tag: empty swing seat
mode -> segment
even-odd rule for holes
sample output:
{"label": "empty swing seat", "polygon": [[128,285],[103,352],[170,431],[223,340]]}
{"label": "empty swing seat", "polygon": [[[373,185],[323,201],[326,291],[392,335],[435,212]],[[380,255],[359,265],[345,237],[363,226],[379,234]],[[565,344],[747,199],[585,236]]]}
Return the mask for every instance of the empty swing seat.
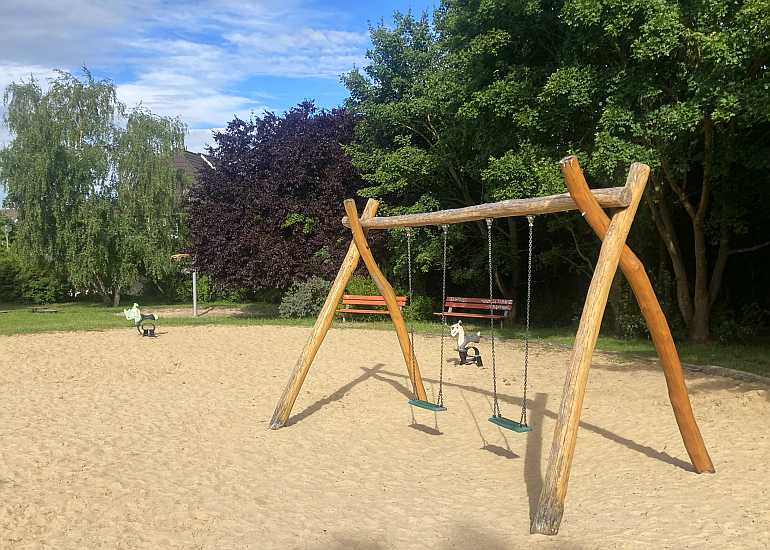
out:
{"label": "empty swing seat", "polygon": [[448,409],[441,405],[435,404],[428,401],[416,399],[411,399],[413,400],[409,400],[409,404],[417,407],[436,412],[445,411]]}
{"label": "empty swing seat", "polygon": [[491,416],[488,420],[499,427],[520,433],[524,433],[532,431],[532,428],[529,426],[509,419],[502,416]]}

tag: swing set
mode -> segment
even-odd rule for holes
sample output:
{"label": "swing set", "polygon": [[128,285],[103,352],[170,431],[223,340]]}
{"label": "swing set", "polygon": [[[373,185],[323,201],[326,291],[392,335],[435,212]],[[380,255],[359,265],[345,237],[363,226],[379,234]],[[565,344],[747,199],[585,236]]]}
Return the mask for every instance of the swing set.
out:
{"label": "swing set", "polygon": [[[496,316],[494,314],[495,301],[493,295],[492,227],[493,218],[486,218],[487,235],[489,299],[487,300],[490,310],[489,318],[492,365],[492,385],[493,407],[489,421],[502,428],[521,433],[528,432],[532,429],[527,423],[527,404],[526,395],[528,374],[530,313],[531,299],[531,275],[533,244],[533,235],[534,215],[527,216],[529,225],[527,294],[525,334],[524,339],[524,362],[522,407],[519,422],[502,416],[498,398],[494,324]],[[439,384],[437,398],[435,403],[416,397],[408,401],[411,405],[435,412],[446,411],[443,398],[444,342],[447,330],[447,309],[442,306],[441,319],[442,327],[439,366]],[[441,227],[443,235],[442,276],[442,304],[446,304],[447,245],[448,225],[444,223]],[[413,298],[412,275],[411,227],[406,227],[407,241],[408,291],[410,304]],[[411,322],[409,326],[411,354],[411,371],[415,370],[416,360],[414,344],[414,326]],[[477,364],[480,364],[480,357],[476,351]],[[463,350],[458,347],[458,351],[463,358]]]}
{"label": "swing set", "polygon": [[[330,326],[349,279],[362,259],[382,295],[393,323],[414,393],[411,405],[435,412],[445,411],[443,389],[446,282],[448,225],[486,219],[488,251],[490,314],[492,306],[492,223],[495,218],[526,216],[529,223],[529,244],[522,412],[518,421],[503,417],[497,393],[494,319],[490,319],[493,410],[489,421],[500,427],[522,433],[532,431],[527,422],[526,394],[527,384],[533,230],[535,216],[578,209],[602,242],[598,260],[589,288],[570,357],[546,473],[537,508],[531,522],[531,533],[557,535],[564,510],[564,504],[590,366],[612,281],[619,265],[636,298],[656,349],[667,384],[669,397],[685,448],[696,473],[713,473],[714,469],[693,413],[678,354],[667,322],[642,263],[625,243],[649,176],[649,167],[640,163],[631,164],[625,187],[590,190],[575,156],[569,156],[559,163],[569,193],[544,197],[510,200],[436,212],[385,217],[375,217],[379,202],[369,199],[360,218],[354,200],[344,200],[346,215],[342,223],[352,231],[352,241],[307,342],[292,372],[270,423],[272,430],[285,426],[305,378]],[[435,403],[428,400],[414,349],[414,326],[406,326],[393,289],[374,259],[367,240],[367,231],[407,227],[409,295],[412,299],[411,227],[440,226],[443,233],[442,305],[442,330],[438,395]],[[610,218],[603,209],[612,209]]]}

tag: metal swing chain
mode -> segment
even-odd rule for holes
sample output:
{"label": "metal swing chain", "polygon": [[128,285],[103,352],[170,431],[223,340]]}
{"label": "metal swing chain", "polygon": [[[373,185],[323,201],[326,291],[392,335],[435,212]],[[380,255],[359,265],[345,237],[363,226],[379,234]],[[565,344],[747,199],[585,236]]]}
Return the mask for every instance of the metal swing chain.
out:
{"label": "metal swing chain", "polygon": [[[493,393],[493,416],[500,417],[501,415],[497,392],[496,373],[495,333],[494,332],[494,319],[490,317],[490,332],[492,363]],[[493,302],[493,291],[492,238],[492,219],[488,218],[486,221],[488,233],[488,261],[489,283],[490,315],[494,315]]]}
{"label": "metal swing chain", "polygon": [[440,369],[439,390],[437,399],[437,403],[439,406],[443,406],[443,377],[444,355],[444,343],[446,332],[446,317],[445,313],[446,293],[447,252],[447,241],[448,225],[442,225],[443,236],[442,291],[442,313],[441,317],[442,325],[442,329],[440,351]]}
{"label": "metal swing chain", "polygon": [[524,364],[523,391],[522,408],[520,422],[523,426],[527,426],[527,397],[528,375],[529,349],[530,316],[531,304],[532,263],[533,247],[533,227],[535,217],[531,215],[527,217],[529,228],[528,251],[527,291],[526,314],[524,341]]}
{"label": "metal swing chain", "polygon": [[[406,229],[407,241],[407,248],[408,252],[407,256],[408,260],[408,287],[409,305],[413,303],[412,269],[412,263],[411,256],[412,258],[411,245],[411,228],[407,227]],[[416,356],[414,346],[414,323],[410,318],[410,327],[409,325],[411,354],[410,363],[411,371],[414,372],[414,367],[416,360]],[[413,392],[416,396],[416,388],[413,386]]]}

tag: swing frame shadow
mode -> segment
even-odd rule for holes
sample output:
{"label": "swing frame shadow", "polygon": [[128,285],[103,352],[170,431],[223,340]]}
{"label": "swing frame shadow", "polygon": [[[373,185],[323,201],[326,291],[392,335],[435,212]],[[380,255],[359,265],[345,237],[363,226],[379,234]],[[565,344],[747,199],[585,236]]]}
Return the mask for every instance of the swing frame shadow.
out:
{"label": "swing frame shadow", "polygon": [[[376,217],[379,202],[369,198],[360,219],[354,199],[344,200],[346,216],[341,222],[351,230],[352,241],[307,342],[292,372],[270,422],[270,429],[278,429],[286,424],[301,387],[320,346],[332,323],[337,305],[352,274],[362,260],[384,299],[398,338],[415,399],[427,402],[425,389],[406,325],[396,300],[395,292],[373,257],[367,238],[367,230],[434,225],[447,225],[499,217],[528,216],[579,210],[602,243],[587,295],[568,365],[565,384],[546,471],[537,507],[531,519],[530,532],[551,535],[559,533],[590,366],[612,281],[619,266],[627,279],[637,300],[657,351],[667,384],[669,397],[682,438],[696,473],[714,473],[714,468],[693,413],[678,354],[667,322],[642,263],[625,243],[648,179],[650,168],[642,163],[631,164],[624,187],[590,190],[576,157],[568,156],[559,163],[569,194],[484,204],[465,208],[402,216]],[[614,209],[609,217],[602,208]]]}

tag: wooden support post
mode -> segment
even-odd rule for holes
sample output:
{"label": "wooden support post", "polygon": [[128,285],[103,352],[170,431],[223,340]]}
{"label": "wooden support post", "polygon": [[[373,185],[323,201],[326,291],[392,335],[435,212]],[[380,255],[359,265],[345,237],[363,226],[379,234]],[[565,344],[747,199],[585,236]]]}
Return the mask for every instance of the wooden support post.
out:
{"label": "wooden support post", "polygon": [[[658,301],[643,264],[626,244],[621,252],[620,265],[622,271],[629,283],[639,305],[659,357],[667,384],[669,397],[686,450],[697,473],[713,473],[715,470],[695,419],[688,394],[678,353],[665,316]],[[610,222],[608,217],[595,199],[589,188],[576,157],[571,156],[560,161],[561,169],[571,195],[589,224],[600,239],[604,239]]]}
{"label": "wooden support post", "polygon": [[557,534],[563,514],[564,505],[586,386],[592,357],[613,279],[616,273],[621,253],[634,218],[649,174],[649,167],[643,164],[636,163],[631,166],[626,184],[631,194],[631,202],[626,208],[616,212],[613,216],[603,242],[588,292],[569,362],[562,400],[550,452],[549,462],[537,509],[531,524],[531,532],[552,535]]}
{"label": "wooden support post", "polygon": [[406,325],[397,302],[395,292],[378,266],[374,259],[368,244],[365,233],[359,220],[355,203],[352,199],[346,199],[344,204],[354,241],[371,276],[384,298],[398,337],[399,342],[413,387],[416,398],[422,400],[427,399],[418,364],[413,353]]}
{"label": "wooden support post", "polygon": [[[305,346],[291,374],[283,393],[276,406],[270,425],[270,429],[278,429],[286,424],[296,399],[312,363],[333,321],[336,309],[344,293],[345,288],[352,274],[359,264],[360,255],[355,242],[351,242],[349,248]],[[379,203],[371,198],[367,203],[362,214],[364,218],[373,217],[376,213]]]}

